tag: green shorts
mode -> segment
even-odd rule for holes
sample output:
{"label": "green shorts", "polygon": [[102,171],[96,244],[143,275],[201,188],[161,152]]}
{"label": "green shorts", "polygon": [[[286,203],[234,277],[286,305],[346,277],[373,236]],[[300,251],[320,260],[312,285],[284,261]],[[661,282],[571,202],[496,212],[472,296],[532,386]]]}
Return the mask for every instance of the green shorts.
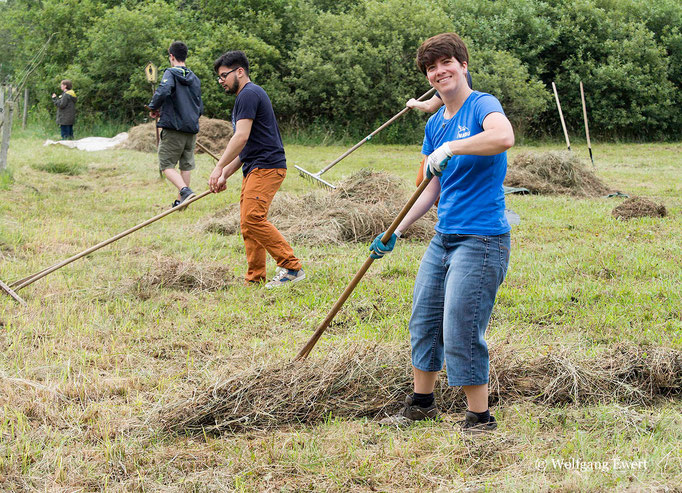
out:
{"label": "green shorts", "polygon": [[185,133],[165,128],[161,130],[160,142],[158,151],[159,161],[159,168],[161,171],[172,168],[179,162],[179,169],[184,172],[195,169],[194,151],[196,142],[196,134]]}

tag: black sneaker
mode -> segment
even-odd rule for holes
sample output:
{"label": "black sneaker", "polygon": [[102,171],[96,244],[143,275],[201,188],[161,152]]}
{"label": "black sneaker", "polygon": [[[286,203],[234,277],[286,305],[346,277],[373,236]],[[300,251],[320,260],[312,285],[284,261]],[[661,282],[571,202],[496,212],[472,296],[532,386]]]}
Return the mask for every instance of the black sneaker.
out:
{"label": "black sneaker", "polygon": [[[188,187],[184,187],[179,191],[180,199],[175,201],[178,203],[175,205],[179,205],[195,196],[194,192]],[[184,210],[187,206],[183,207],[178,210]]]}
{"label": "black sneaker", "polygon": [[489,421],[484,423],[480,421],[476,414],[467,410],[465,413],[465,419],[459,422],[462,431],[468,433],[478,433],[492,431],[497,428],[497,422],[492,414]]}
{"label": "black sneaker", "polygon": [[407,396],[405,400],[404,407],[400,412],[395,415],[387,417],[379,421],[380,426],[381,425],[408,426],[416,421],[431,419],[435,419],[438,415],[438,410],[435,402],[431,405],[425,408],[417,405],[414,405],[412,396]]}

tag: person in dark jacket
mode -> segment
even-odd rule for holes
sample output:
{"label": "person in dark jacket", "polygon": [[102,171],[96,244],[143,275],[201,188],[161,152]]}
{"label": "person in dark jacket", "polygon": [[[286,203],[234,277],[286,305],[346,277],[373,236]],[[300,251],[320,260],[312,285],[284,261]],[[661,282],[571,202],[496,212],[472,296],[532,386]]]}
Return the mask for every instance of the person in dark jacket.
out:
{"label": "person in dark jacket", "polygon": [[[183,42],[175,41],[170,46],[168,51],[171,67],[164,72],[162,79],[149,105],[151,118],[158,118],[157,127],[161,128],[161,137],[158,153],[160,170],[179,191],[178,196],[171,206],[175,207],[195,195],[189,186],[191,170],[195,168],[194,151],[196,143],[196,135],[199,131],[199,118],[203,111],[203,103],[201,97],[201,83],[198,77],[184,64],[189,50]],[[180,173],[175,170],[175,165],[179,162]]]}
{"label": "person in dark jacket", "polygon": [[73,126],[75,122],[75,105],[77,101],[77,97],[72,87],[72,82],[66,79],[61,81],[61,86],[62,94],[58,97],[54,92],[52,95],[52,101],[57,107],[56,123],[60,126],[62,140],[73,140]]}

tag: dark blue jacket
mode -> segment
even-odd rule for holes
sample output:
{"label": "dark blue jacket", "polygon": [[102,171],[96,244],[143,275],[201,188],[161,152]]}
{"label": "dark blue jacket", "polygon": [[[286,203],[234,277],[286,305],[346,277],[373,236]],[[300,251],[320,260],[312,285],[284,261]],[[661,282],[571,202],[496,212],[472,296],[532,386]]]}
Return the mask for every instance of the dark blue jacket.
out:
{"label": "dark blue jacket", "polygon": [[203,103],[201,97],[201,83],[198,77],[187,67],[172,67],[165,70],[161,82],[148,106],[151,110],[160,109],[161,113],[157,126],[163,128],[194,134],[199,133],[199,117],[203,112]]}

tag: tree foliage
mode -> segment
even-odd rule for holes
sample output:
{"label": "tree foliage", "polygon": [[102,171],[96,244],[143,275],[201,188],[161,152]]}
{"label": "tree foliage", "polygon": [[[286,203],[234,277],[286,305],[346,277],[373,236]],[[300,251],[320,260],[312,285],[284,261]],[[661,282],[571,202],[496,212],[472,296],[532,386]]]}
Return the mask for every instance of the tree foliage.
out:
{"label": "tree foliage", "polygon": [[[550,90],[551,82],[556,82],[571,133],[583,130],[578,82],[585,84],[591,131],[597,136],[654,139],[680,137],[682,128],[682,4],[674,0],[484,0],[236,0],[228,2],[209,0],[100,1],[92,0],[8,0],[0,5],[0,39],[5,51],[0,70],[0,78],[16,78],[53,32],[48,55],[29,83],[44,109],[51,109],[49,97],[63,77],[73,79],[81,110],[104,118],[133,121],[142,119],[151,91],[142,69],[151,60],[162,70],[168,66],[166,50],[172,40],[181,39],[191,47],[187,65],[201,77],[207,116],[227,118],[232,101],[216,84],[211,62],[224,51],[241,48],[250,56],[253,80],[268,90],[282,125],[302,128],[319,127],[356,136],[365,135],[403,107],[405,101],[428,90],[428,85],[413,63],[416,49],[423,40],[436,33],[455,30],[468,42],[471,54],[470,67],[476,88],[498,96],[518,132],[533,135],[561,133]],[[420,114],[409,114],[381,134],[389,142],[412,142],[419,139],[424,119]]]}

